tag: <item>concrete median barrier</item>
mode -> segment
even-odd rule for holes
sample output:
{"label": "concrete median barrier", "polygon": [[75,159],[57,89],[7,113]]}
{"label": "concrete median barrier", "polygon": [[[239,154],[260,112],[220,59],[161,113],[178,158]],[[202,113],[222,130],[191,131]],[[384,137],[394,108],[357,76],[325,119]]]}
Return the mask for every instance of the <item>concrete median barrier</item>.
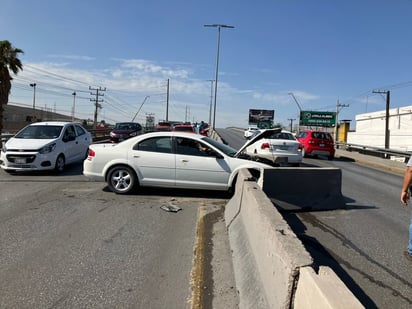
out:
{"label": "concrete median barrier", "polygon": [[[363,308],[357,300],[336,275],[324,276],[317,276],[312,267],[313,261],[311,256],[256,181],[251,176],[248,170],[242,170],[238,176],[234,195],[226,206],[225,219],[228,231],[233,261],[236,285],[239,295],[239,308],[305,308],[305,303],[322,304],[321,308],[340,308],[326,305],[336,303],[336,301],[330,301],[329,297],[336,297],[337,293],[332,293],[324,286],[336,287],[337,292],[351,299],[350,306],[345,308]],[[321,272],[333,273],[331,269],[324,267]],[[276,177],[274,175],[265,171],[262,176]],[[304,294],[311,289],[311,293]],[[263,179],[263,183],[268,180]]]}

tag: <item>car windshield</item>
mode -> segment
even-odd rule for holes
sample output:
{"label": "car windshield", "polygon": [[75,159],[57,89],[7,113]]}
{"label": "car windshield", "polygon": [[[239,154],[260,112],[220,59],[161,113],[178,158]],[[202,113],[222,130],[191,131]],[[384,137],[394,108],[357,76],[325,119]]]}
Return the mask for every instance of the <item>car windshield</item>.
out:
{"label": "car windshield", "polygon": [[30,139],[53,139],[59,137],[62,130],[63,126],[55,125],[37,125],[33,126],[28,126],[26,127],[18,133],[16,134],[15,138]]}
{"label": "car windshield", "polygon": [[234,156],[237,152],[235,149],[227,145],[221,143],[209,137],[203,137],[202,140],[205,141],[221,151],[222,152],[231,157],[235,157]]}

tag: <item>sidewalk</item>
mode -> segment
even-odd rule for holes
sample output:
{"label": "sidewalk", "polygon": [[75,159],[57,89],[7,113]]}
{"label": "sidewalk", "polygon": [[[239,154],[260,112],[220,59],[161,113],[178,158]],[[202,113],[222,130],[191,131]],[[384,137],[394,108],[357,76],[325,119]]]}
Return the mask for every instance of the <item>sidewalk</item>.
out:
{"label": "sidewalk", "polygon": [[403,175],[406,169],[406,163],[400,162],[393,160],[376,157],[371,155],[367,155],[354,151],[348,151],[341,149],[336,149],[335,158],[346,159],[344,158],[350,159],[362,164],[377,168],[384,169]]}

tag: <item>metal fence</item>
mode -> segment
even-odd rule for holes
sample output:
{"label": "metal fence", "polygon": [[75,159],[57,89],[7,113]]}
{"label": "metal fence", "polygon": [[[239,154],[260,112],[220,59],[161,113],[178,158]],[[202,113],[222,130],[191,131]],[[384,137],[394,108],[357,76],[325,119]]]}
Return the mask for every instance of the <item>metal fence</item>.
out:
{"label": "metal fence", "polygon": [[348,151],[356,151],[363,154],[375,156],[389,159],[395,157],[400,159],[404,162],[408,161],[412,154],[412,152],[402,151],[401,150],[382,148],[364,145],[345,143],[336,143],[336,147],[339,148],[344,149]]}

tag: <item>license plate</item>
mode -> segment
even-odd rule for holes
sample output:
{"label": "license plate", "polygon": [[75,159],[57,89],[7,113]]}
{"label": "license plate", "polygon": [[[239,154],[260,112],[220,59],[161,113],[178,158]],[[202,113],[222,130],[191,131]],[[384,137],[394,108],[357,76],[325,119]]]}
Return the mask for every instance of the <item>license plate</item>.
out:
{"label": "license plate", "polygon": [[26,164],[26,159],[24,158],[16,158],[15,161],[16,164]]}
{"label": "license plate", "polygon": [[319,144],[320,147],[324,147],[326,145],[324,144]]}
{"label": "license plate", "polygon": [[273,146],[270,148],[274,151],[279,150],[287,150],[290,148],[287,146],[282,145],[280,146]]}

